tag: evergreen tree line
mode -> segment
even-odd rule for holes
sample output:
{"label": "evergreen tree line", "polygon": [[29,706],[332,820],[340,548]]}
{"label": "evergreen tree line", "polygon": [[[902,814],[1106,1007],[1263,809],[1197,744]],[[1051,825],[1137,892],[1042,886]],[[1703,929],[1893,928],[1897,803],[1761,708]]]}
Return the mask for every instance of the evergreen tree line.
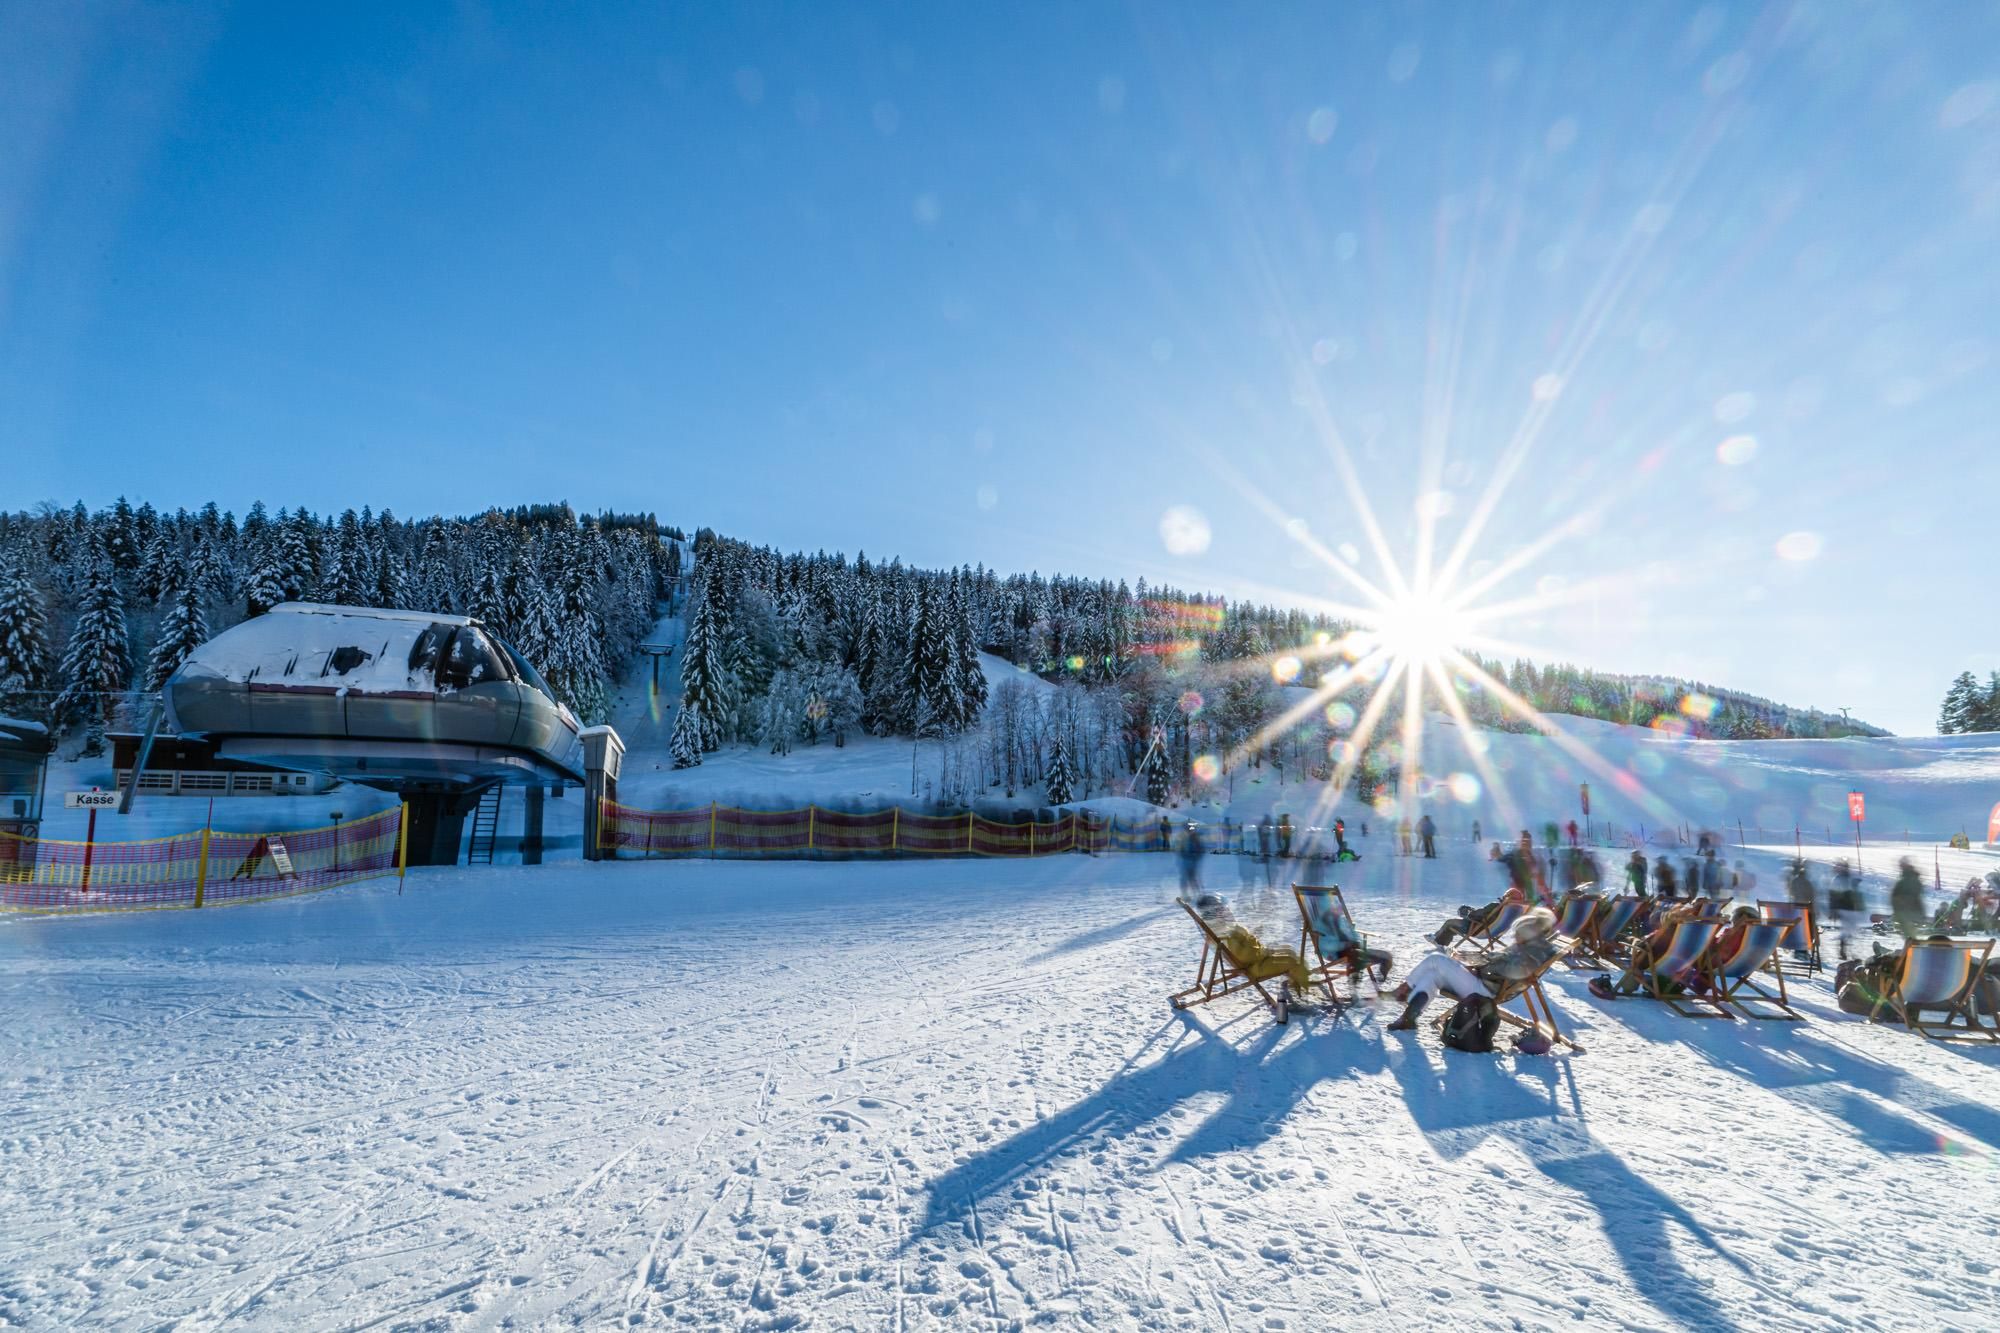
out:
{"label": "evergreen tree line", "polygon": [[1988,681],[1982,686],[1970,672],[1961,672],[1950,684],[1943,699],[1938,724],[1939,734],[1962,734],[2000,731],[2000,670],[1989,674]]}
{"label": "evergreen tree line", "polygon": [[[688,767],[725,743],[758,743],[780,752],[860,727],[875,735],[938,741],[933,799],[969,801],[996,787],[1008,793],[1053,782],[1081,797],[1135,788],[1142,763],[1146,787],[1189,788],[1198,758],[1211,756],[1219,779],[1238,766],[1277,765],[1280,776],[1327,777],[1376,687],[1365,680],[1341,696],[1347,710],[1333,718],[1317,711],[1275,726],[1297,697],[1280,684],[1310,685],[1345,660],[1335,651],[1353,626],[1330,617],[1165,587],[1037,573],[1002,576],[980,566],[938,570],[749,546],[702,529],[694,538],[696,565],[681,665],[684,700],[671,739],[676,765]],[[1481,668],[1537,710],[1733,737],[1880,734],[1872,727],[1697,682],[1600,674],[1565,664],[1484,661]],[[1402,690],[1396,687],[1356,778],[1370,787],[1394,776]],[[1532,726],[1496,692],[1461,681],[1458,699],[1471,720],[1490,729],[1528,730]],[[1013,664],[988,693],[980,652]]]}
{"label": "evergreen tree line", "polygon": [[122,499],[95,514],[82,505],[0,515],[0,710],[95,734],[117,720],[133,691],[156,691],[196,646],[233,624],[292,600],[473,615],[513,643],[582,719],[596,722],[608,713],[610,680],[631,656],[680,570],[681,546],[648,515],[581,519],[564,504],[472,517],[402,520],[387,511],[318,516],[303,507],[270,515],[260,501],[240,521],[214,504],[167,514]]}

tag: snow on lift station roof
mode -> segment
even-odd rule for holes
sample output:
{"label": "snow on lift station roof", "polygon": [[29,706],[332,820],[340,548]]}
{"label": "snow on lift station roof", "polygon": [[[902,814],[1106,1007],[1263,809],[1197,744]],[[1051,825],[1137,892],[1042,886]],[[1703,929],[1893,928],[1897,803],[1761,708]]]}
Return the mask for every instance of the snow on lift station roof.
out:
{"label": "snow on lift station roof", "polygon": [[[361,691],[430,688],[428,675],[419,683],[410,665],[411,648],[431,626],[477,626],[474,619],[460,615],[289,602],[277,605],[264,615],[237,624],[192,652],[177,674],[214,676],[237,682],[284,682],[326,676],[326,682]],[[361,660],[339,671],[322,671],[330,655],[343,648],[359,649]]]}

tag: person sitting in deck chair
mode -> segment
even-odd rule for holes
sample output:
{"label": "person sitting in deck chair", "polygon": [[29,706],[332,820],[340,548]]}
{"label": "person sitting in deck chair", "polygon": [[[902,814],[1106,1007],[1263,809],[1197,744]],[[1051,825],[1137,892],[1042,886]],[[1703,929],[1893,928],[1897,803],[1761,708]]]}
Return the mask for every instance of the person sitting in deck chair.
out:
{"label": "person sitting in deck chair", "polygon": [[[1659,959],[1663,958],[1670,949],[1679,926],[1684,922],[1696,920],[1699,914],[1695,907],[1677,907],[1667,911],[1656,923],[1650,933],[1634,946],[1623,974],[1614,982],[1608,982],[1601,976],[1592,979],[1588,986],[1591,993],[1605,999],[1634,994],[1643,986],[1645,977]],[[1756,910],[1750,909],[1754,918]]]}
{"label": "person sitting in deck chair", "polygon": [[1461,1000],[1476,993],[1491,996],[1501,983],[1536,976],[1557,952],[1555,940],[1556,916],[1546,906],[1530,909],[1513,926],[1508,944],[1472,969],[1444,952],[1429,954],[1412,968],[1406,980],[1391,993],[1407,1004],[1402,1014],[1388,1026],[1390,1030],[1414,1030],[1417,1018],[1438,990]]}
{"label": "person sitting in deck chair", "polygon": [[1500,899],[1477,909],[1462,904],[1458,914],[1447,919],[1432,937],[1434,943],[1443,948],[1449,948],[1455,939],[1470,939],[1475,932],[1483,930],[1508,905],[1526,905],[1526,894],[1518,884],[1511,884]]}
{"label": "person sitting in deck chair", "polygon": [[1258,981],[1282,977],[1289,983],[1291,996],[1304,1001],[1311,993],[1311,975],[1303,958],[1294,949],[1267,947],[1255,933],[1239,921],[1225,899],[1220,894],[1204,893],[1192,901],[1194,908],[1215,933],[1229,957],[1247,974]]}

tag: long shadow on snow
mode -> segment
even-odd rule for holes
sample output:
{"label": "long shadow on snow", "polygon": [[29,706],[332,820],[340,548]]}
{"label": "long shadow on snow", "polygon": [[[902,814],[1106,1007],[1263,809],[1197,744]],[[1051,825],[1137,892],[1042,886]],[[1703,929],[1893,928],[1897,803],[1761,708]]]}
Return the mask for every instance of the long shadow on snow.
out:
{"label": "long shadow on snow", "polygon": [[[1388,1065],[1403,1089],[1409,1112],[1433,1150],[1448,1160],[1456,1160],[1495,1134],[1507,1138],[1543,1175],[1574,1192],[1599,1212],[1603,1231],[1633,1287],[1662,1312],[1692,1327],[1725,1330],[1738,1327],[1719,1309],[1714,1293],[1679,1264],[1667,1234],[1667,1223],[1673,1223],[1754,1282],[1754,1269],[1734,1255],[1684,1207],[1632,1171],[1618,1155],[1594,1139],[1579,1115],[1560,1120],[1559,1081],[1568,1079],[1567,1061],[1524,1056],[1516,1060],[1443,1051],[1442,1069],[1414,1046]],[[1540,1135],[1508,1134],[1508,1125],[1542,1120],[1584,1150],[1553,1146]],[[1531,1093],[1525,1075],[1539,1076],[1545,1091]]]}
{"label": "long shadow on snow", "polygon": [[1133,916],[1122,921],[1078,934],[1027,959],[1021,966],[1031,967],[1067,954],[1089,949],[1121,939],[1173,914],[1179,915],[1179,907],[1159,907]]}
{"label": "long shadow on snow", "polygon": [[1947,1152],[1935,1131],[1860,1094],[1861,1088],[1943,1120],[1992,1149],[2000,1150],[2000,1110],[1957,1097],[1905,1071],[1813,1033],[1807,1024],[1681,1018],[1660,1006],[1655,1023],[1668,1023],[1670,1035],[1720,1068],[1736,1073],[1754,1086],[1764,1088],[1847,1124],[1865,1144],[1886,1155]]}
{"label": "long shadow on snow", "polygon": [[988,1148],[930,1181],[926,1211],[910,1240],[963,1216],[965,1211],[1016,1180],[1084,1149],[1094,1139],[1125,1134],[1166,1115],[1189,1098],[1205,1093],[1223,1093],[1228,1099],[1166,1158],[1178,1162],[1255,1147],[1275,1134],[1286,1116],[1318,1083],[1381,1071],[1385,1060],[1379,1042],[1330,1017],[1281,1029],[1264,1021],[1259,1011],[1260,1030],[1239,1045],[1183,1012],[1166,1024],[1182,1030],[1167,1054],[1153,1063],[1124,1068],[1090,1094],[1061,1111]]}

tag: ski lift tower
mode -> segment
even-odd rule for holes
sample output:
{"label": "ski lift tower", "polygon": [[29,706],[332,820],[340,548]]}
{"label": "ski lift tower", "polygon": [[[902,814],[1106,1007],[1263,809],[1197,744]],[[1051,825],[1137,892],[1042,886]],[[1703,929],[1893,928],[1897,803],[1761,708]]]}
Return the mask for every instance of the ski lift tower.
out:
{"label": "ski lift tower", "polygon": [[651,658],[651,691],[653,695],[658,695],[660,684],[659,675],[661,662],[672,655],[675,646],[669,644],[644,643],[639,645],[636,651]]}

